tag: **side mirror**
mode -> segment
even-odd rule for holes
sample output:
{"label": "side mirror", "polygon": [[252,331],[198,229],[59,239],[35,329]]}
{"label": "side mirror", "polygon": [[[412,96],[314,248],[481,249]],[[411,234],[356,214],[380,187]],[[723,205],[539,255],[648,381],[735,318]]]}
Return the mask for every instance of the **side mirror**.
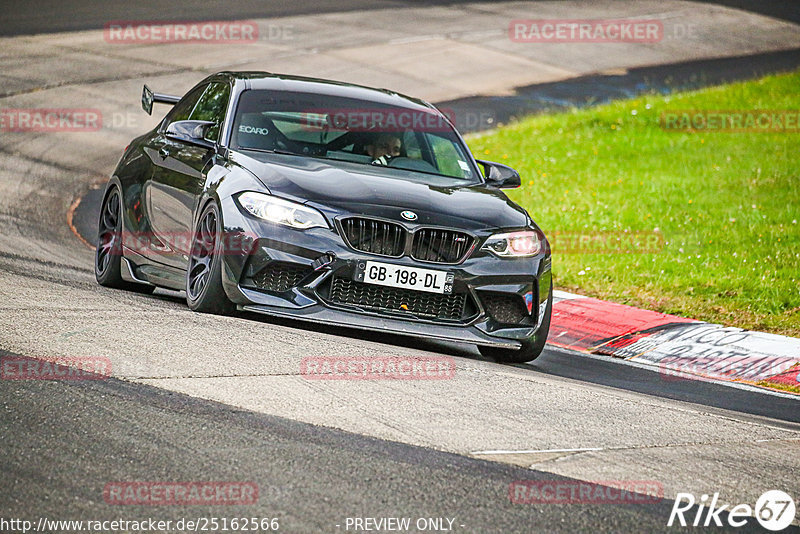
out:
{"label": "side mirror", "polygon": [[515,188],[521,186],[521,178],[518,172],[511,167],[498,163],[482,160],[476,160],[484,169],[487,185],[498,189]]}
{"label": "side mirror", "polygon": [[213,121],[187,120],[175,121],[168,126],[166,132],[166,137],[210,149],[216,148],[216,142],[209,140],[205,137],[209,129],[217,124]]}

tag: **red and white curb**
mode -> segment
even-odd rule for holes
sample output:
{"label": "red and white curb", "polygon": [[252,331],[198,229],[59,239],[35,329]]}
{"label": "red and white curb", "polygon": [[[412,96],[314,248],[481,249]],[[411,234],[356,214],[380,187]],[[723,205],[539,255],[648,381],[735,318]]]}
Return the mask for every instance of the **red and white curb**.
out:
{"label": "red and white curb", "polygon": [[708,323],[558,291],[554,291],[554,307],[548,340],[549,344],[572,350],[615,357],[658,368],[664,379],[712,379],[754,384],[760,382],[800,386],[800,339]]}

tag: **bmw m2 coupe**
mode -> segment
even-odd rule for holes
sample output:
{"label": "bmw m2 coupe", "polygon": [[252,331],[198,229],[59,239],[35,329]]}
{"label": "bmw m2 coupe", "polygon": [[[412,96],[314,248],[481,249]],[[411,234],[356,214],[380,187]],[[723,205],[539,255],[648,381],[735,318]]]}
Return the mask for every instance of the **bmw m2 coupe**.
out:
{"label": "bmw m2 coupe", "polygon": [[108,183],[102,201],[95,265],[96,280],[104,286],[149,291],[156,287],[184,290],[189,307],[199,312],[224,313],[242,310],[342,326],[477,344],[484,355],[505,362],[533,361],[541,352],[547,339],[552,307],[551,255],[548,241],[525,210],[508,199],[501,189],[520,186],[520,175],[506,165],[474,159],[448,114],[425,102],[390,91],[330,81],[257,72],[223,72],[206,78],[182,97],[159,94],[144,86],[141,105],[150,114],[155,103],[173,106],[156,128],[131,141]]}

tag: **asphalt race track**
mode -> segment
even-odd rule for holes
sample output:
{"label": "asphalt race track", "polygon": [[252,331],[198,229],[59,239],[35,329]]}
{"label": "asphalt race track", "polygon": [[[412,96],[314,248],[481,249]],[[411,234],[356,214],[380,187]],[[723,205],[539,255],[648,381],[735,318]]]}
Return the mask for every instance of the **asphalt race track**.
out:
{"label": "asphalt race track", "polygon": [[[715,383],[668,379],[652,370],[551,348],[529,365],[505,366],[481,358],[474,347],[279,320],[243,313],[228,317],[194,314],[179,293],[159,291],[151,297],[97,286],[92,270],[91,221],[103,183],[129,140],[154,125],[163,106],[150,118],[138,108],[142,82],[161,92],[182,93],[205,74],[226,68],[271,70],[323,76],[394,88],[432,101],[469,103],[475,97],[554,94],[554,84],[580,84],[597,77],[691,64],[714,80],[725,58],[737,57],[738,77],[796,67],[800,36],[792,11],[773,4],[775,15],[709,3],[657,1],[623,5],[613,2],[544,3],[533,15],[529,4],[493,3],[454,5],[443,2],[338,2],[336,9],[303,1],[266,7],[256,2],[229,5],[228,18],[253,18],[282,37],[242,46],[195,44],[109,44],[101,35],[104,21],[123,17],[114,1],[95,11],[91,2],[27,10],[12,7],[0,26],[0,108],[77,107],[100,110],[103,129],[86,132],[0,132],[0,357],[105,357],[112,361],[111,379],[79,381],[0,381],[0,481],[0,519],[177,519],[205,517],[278,517],[283,532],[348,532],[347,517],[448,518],[455,532],[675,532],[666,526],[677,493],[719,494],[721,504],[752,504],[772,488],[800,496],[800,402],[796,397]],[[598,16],[656,16],[697,25],[697,40],[609,53],[601,48],[550,48],[546,53],[510,46],[505,34],[510,18]],[[301,375],[300,360],[306,356],[450,356],[456,360],[455,377],[447,381],[311,381]],[[249,481],[259,485],[258,504],[225,506],[116,506],[104,501],[103,487],[114,481]],[[509,485],[516,481],[562,482],[652,481],[663,487],[664,499],[656,503],[524,504],[510,502]],[[199,3],[193,17],[173,10],[159,16],[170,20],[222,16]],[[154,11],[139,7],[130,19],[156,19]],[[447,72],[446,80],[430,81],[429,72]],[[754,521],[734,531],[760,531]],[[521,108],[505,100],[508,117]],[[474,77],[474,69],[484,69],[491,75]]]}

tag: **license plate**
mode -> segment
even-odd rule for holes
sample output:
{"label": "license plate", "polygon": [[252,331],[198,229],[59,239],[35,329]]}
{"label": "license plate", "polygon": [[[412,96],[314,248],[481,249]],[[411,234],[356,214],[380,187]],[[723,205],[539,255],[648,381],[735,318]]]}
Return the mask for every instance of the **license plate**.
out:
{"label": "license plate", "polygon": [[444,294],[452,294],[454,275],[446,271],[410,267],[373,261],[358,262],[356,273],[356,280],[367,283],[392,287]]}

